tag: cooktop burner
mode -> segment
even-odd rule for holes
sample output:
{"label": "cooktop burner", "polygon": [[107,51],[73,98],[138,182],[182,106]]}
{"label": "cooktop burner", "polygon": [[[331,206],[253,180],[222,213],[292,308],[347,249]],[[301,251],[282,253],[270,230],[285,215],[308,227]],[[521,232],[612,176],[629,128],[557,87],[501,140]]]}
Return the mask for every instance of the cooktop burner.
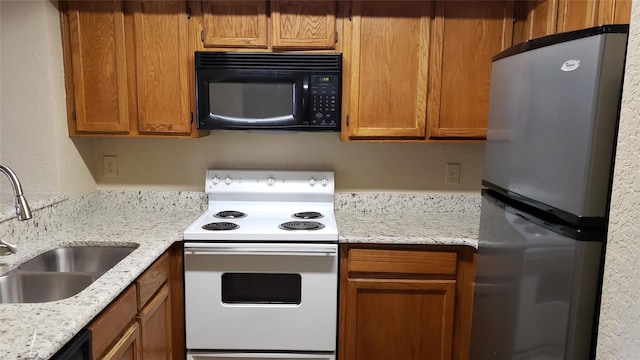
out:
{"label": "cooktop burner", "polygon": [[318,222],[312,221],[289,221],[291,222],[286,222],[279,225],[279,228],[285,230],[318,230],[324,228],[324,225]]}
{"label": "cooktop burner", "polygon": [[205,230],[214,231],[218,231],[233,230],[239,228],[239,225],[229,222],[213,222],[215,223],[211,223],[201,226]]}
{"label": "cooktop burner", "polygon": [[301,212],[293,214],[292,217],[300,219],[316,219],[321,218],[324,216],[320,213],[315,211],[309,211],[305,212]]}
{"label": "cooktop burner", "polygon": [[228,210],[226,211],[221,211],[215,214],[214,217],[224,219],[232,219],[243,218],[247,216],[246,213],[239,211],[232,210]]}

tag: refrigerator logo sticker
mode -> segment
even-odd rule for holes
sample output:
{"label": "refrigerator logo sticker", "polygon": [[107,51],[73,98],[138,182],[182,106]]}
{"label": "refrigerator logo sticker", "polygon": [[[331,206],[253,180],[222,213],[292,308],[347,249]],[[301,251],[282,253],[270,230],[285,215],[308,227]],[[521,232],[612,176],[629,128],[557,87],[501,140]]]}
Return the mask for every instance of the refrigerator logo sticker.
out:
{"label": "refrigerator logo sticker", "polygon": [[580,60],[571,59],[564,62],[561,68],[562,71],[569,72],[576,70],[580,65]]}

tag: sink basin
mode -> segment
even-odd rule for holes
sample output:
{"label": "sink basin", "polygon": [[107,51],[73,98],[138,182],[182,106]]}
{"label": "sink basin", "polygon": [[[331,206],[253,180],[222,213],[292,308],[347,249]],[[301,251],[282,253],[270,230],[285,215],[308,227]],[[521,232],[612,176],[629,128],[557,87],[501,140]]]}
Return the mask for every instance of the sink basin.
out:
{"label": "sink basin", "polygon": [[136,249],[136,247],[126,246],[81,246],[79,247],[61,247],[46,252],[26,261],[13,270],[0,277],[0,303],[36,303],[47,302],[65,299],[79,293],[132,252]]}
{"label": "sink basin", "polygon": [[99,277],[99,274],[58,273],[15,273],[7,275],[0,276],[0,303],[36,303],[54,301],[64,299],[73,296],[83,290]]}
{"label": "sink basin", "polygon": [[18,266],[18,269],[25,271],[54,272],[79,272],[104,273],[110,269],[125,257],[135,250],[135,247],[113,246],[83,246],[81,247],[63,247],[50,250],[31,259]]}

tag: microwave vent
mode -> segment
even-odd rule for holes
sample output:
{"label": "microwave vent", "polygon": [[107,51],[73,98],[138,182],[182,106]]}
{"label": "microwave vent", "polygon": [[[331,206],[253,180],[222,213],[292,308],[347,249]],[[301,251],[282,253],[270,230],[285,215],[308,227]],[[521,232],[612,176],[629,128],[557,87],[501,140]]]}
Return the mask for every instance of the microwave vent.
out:
{"label": "microwave vent", "polygon": [[316,53],[312,54],[272,53],[248,53],[226,52],[195,52],[195,57],[196,69],[213,69],[217,68],[224,69],[259,69],[282,70],[341,70],[341,62],[342,58],[341,54],[320,54]]}

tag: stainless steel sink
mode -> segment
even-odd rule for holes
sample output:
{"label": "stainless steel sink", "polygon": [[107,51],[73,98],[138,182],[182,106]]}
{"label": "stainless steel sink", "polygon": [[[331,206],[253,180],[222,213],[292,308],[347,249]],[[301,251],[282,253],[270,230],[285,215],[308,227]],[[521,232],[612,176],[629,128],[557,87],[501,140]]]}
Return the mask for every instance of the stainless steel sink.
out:
{"label": "stainless steel sink", "polygon": [[99,274],[67,273],[14,273],[0,277],[0,303],[35,303],[55,301],[67,298],[79,293],[87,287],[99,277]]}
{"label": "stainless steel sink", "polygon": [[31,259],[18,266],[18,269],[25,271],[60,272],[80,272],[103,273],[110,269],[135,249],[134,247],[111,246],[84,246],[80,247],[63,247],[50,250]]}
{"label": "stainless steel sink", "polygon": [[78,294],[137,248],[130,246],[81,246],[79,247],[62,247],[51,250],[37,256],[23,263],[13,270],[0,277],[0,303],[37,303],[61,300]]}

